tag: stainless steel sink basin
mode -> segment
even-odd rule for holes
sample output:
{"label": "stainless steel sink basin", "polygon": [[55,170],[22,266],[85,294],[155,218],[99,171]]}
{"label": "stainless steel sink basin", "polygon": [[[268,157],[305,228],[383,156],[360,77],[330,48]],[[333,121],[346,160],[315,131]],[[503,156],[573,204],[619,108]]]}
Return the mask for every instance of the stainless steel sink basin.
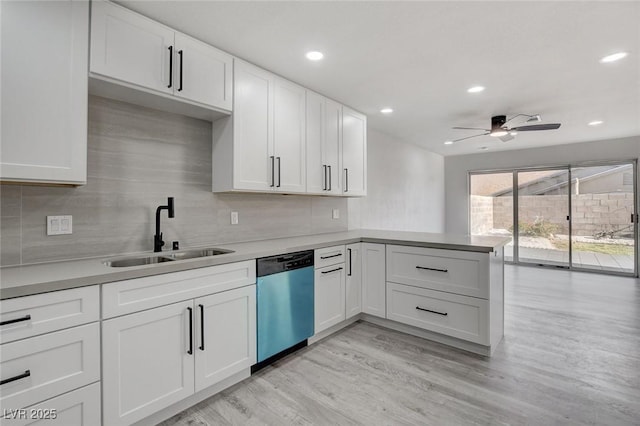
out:
{"label": "stainless steel sink basin", "polygon": [[197,249],[174,253],[166,255],[173,259],[178,260],[191,259],[196,258],[213,256],[235,252],[231,250],[216,248],[206,248],[204,249]]}
{"label": "stainless steel sink basin", "polygon": [[174,259],[169,257],[159,256],[151,256],[153,257],[148,257],[126,258],[108,261],[103,262],[106,266],[115,267],[126,267],[137,266],[162,263],[174,261]]}
{"label": "stainless steel sink basin", "polygon": [[190,259],[233,253],[235,251],[218,248],[206,248],[204,249],[196,249],[179,252],[162,254],[145,257],[135,257],[118,259],[105,261],[103,262],[106,266],[115,267],[128,267],[145,265]]}

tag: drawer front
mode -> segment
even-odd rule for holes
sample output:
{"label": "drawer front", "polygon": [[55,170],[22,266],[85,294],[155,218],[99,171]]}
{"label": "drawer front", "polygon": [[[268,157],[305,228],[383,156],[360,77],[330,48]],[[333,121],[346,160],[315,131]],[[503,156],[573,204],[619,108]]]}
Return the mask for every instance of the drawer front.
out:
{"label": "drawer front", "polygon": [[2,345],[1,350],[1,380],[17,379],[1,385],[1,405],[7,409],[17,409],[26,407],[99,380],[100,376],[100,356],[99,323],[94,323]]}
{"label": "drawer front", "polygon": [[387,283],[387,318],[393,320],[446,335],[488,346],[488,309],[486,300],[419,288],[393,283]]}
{"label": "drawer front", "polygon": [[99,285],[22,297],[0,301],[0,343],[5,343],[92,322],[99,320]]}
{"label": "drawer front", "polygon": [[387,281],[470,296],[484,298],[488,298],[489,294],[488,278],[489,274],[489,256],[485,253],[481,253],[402,246],[387,245]]}
{"label": "drawer front", "polygon": [[256,269],[255,260],[246,261],[153,276],[104,284],[102,288],[102,315],[104,319],[131,313],[236,288],[256,283]]}
{"label": "drawer front", "polygon": [[330,266],[345,262],[345,245],[338,245],[340,246],[335,246],[318,249],[314,251],[314,263],[315,269],[324,268],[322,267]]}
{"label": "drawer front", "polygon": [[101,424],[100,393],[100,383],[95,383],[90,385],[45,401],[27,408],[14,411],[5,412],[3,423],[9,426],[95,426]]}

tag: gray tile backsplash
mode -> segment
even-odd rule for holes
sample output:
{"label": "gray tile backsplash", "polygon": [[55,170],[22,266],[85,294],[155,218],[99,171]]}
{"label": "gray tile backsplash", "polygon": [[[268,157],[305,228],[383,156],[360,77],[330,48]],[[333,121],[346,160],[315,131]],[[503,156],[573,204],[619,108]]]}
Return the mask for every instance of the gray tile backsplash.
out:
{"label": "gray tile backsplash", "polygon": [[[16,185],[1,185],[0,190],[0,264],[4,266],[151,250],[155,223],[155,207],[165,203],[168,196],[175,196],[175,219],[169,219],[163,211],[162,226],[167,247],[175,239],[184,247],[205,244],[220,244],[242,241],[347,230],[347,200],[342,198],[264,194],[212,194],[211,189],[211,150],[212,142],[211,123],[179,115],[162,112],[94,96],[89,97],[88,184],[77,188]],[[73,235],[46,236],[46,215],[73,215]],[[230,211],[239,211],[239,225],[230,225]],[[340,219],[332,219],[333,208],[340,208]]]}

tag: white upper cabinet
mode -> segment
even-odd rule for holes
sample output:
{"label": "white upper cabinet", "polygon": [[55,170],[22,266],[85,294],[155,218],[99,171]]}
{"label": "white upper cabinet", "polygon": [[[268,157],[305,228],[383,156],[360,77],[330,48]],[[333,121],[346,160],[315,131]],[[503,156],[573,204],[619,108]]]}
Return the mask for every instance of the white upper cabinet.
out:
{"label": "white upper cabinet", "polygon": [[[228,54],[118,5],[105,1],[92,1],[91,34],[91,51],[90,70],[92,77],[147,90],[201,105],[218,109],[230,110],[232,105],[231,95],[232,86],[231,79],[232,57]],[[98,94],[120,97],[123,92],[113,88],[112,93],[99,92]],[[156,108],[157,104],[150,103],[141,95],[140,102]],[[123,100],[132,101],[130,93]]]}
{"label": "white upper cabinet", "polygon": [[367,192],[367,151],[366,116],[356,112],[349,108],[343,106],[342,111],[342,151],[343,157],[342,161],[343,175],[343,194],[347,196],[365,196]]}
{"label": "white upper cabinet", "polygon": [[175,31],[156,22],[114,4],[102,1],[93,1],[92,6],[91,49],[90,72],[102,75],[140,86],[169,94],[173,93],[171,74],[175,72],[175,63],[171,65]]}
{"label": "white upper cabinet", "polygon": [[306,119],[307,177],[307,193],[327,195],[338,195],[342,194],[340,165],[341,151],[342,106],[316,93],[307,90]]}
{"label": "white upper cabinet", "polygon": [[87,146],[87,84],[89,3],[82,1],[18,1],[4,2],[0,4],[0,36],[2,40],[1,60],[2,66],[1,86],[0,161],[0,181],[65,184],[86,184]]}
{"label": "white upper cabinet", "polygon": [[276,77],[274,88],[274,151],[276,170],[276,191],[291,193],[306,193],[306,159],[305,136],[305,89],[286,80]]}
{"label": "white upper cabinet", "polygon": [[184,98],[204,104],[220,107],[228,110],[232,110],[232,60],[231,56],[197,40],[180,33],[176,32],[175,37],[175,50],[176,60],[174,64],[178,71],[173,73],[175,95]]}

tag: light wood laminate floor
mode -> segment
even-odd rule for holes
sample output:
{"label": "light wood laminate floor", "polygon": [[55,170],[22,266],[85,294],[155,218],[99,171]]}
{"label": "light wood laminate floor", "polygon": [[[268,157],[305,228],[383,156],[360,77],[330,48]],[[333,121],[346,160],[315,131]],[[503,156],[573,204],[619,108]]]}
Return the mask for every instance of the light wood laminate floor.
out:
{"label": "light wood laminate floor", "polygon": [[640,281],[636,279],[507,265],[506,272],[506,315],[505,338],[491,359],[362,322],[357,323],[264,369],[250,378],[166,421],[162,425],[215,425],[234,424],[395,425],[399,424],[426,425],[508,424],[519,425],[640,425]]}

